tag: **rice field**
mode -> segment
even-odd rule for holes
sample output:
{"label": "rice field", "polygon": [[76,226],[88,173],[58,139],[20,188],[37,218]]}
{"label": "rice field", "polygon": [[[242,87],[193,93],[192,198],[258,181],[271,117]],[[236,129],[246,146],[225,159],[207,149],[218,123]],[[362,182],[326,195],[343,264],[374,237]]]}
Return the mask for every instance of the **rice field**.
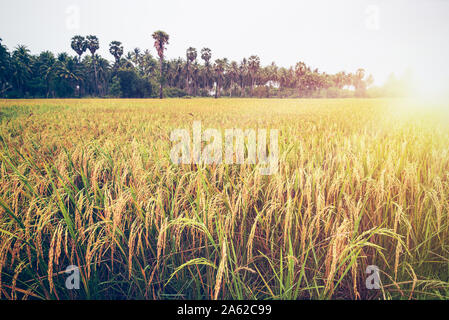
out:
{"label": "rice field", "polygon": [[[387,99],[302,100],[250,99],[169,99],[165,100],[4,100],[0,102],[0,299],[449,299],[449,129],[448,104],[424,106],[412,101]],[[279,171],[272,175],[260,175],[257,164],[177,165],[170,161],[170,131],[180,128],[191,130],[193,121],[201,121],[203,128],[279,129]],[[79,266],[80,286],[77,291],[66,288],[66,267]],[[380,282],[378,289],[367,287],[367,266],[378,266]]]}

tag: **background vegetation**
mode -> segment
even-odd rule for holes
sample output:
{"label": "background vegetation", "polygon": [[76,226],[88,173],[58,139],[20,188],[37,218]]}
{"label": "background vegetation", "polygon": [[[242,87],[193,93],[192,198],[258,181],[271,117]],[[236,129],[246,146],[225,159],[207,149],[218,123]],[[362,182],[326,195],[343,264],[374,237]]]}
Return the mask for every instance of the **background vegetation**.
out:
{"label": "background vegetation", "polygon": [[10,52],[0,41],[0,97],[11,98],[45,98],[110,97],[133,98],[201,96],[255,97],[264,98],[274,97],[283,98],[306,97],[323,98],[381,96],[396,96],[404,94],[404,81],[387,88],[376,88],[366,91],[374,80],[371,75],[365,75],[365,70],[360,68],[353,73],[343,71],[335,74],[330,74],[314,69],[302,62],[290,67],[278,67],[274,62],[267,66],[262,66],[258,55],[253,55],[238,62],[223,58],[214,60],[210,48],[204,48],[200,51],[191,47],[186,50],[186,56],[166,61],[164,53],[169,43],[169,37],[164,31],[156,31],[153,35],[156,57],[147,49],[142,51],[138,47],[125,54],[123,45],[118,41],[112,41],[108,47],[114,62],[109,61],[97,53],[101,43],[96,36],[74,36],[71,41],[71,47],[76,55],[72,56],[67,53],[54,54],[48,50],[36,55],[31,54],[26,46],[20,45]]}

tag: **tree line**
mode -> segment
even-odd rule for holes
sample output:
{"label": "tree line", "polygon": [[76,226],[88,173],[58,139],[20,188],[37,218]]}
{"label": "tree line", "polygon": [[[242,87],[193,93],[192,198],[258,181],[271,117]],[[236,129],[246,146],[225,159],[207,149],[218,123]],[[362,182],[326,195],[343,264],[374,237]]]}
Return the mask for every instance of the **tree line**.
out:
{"label": "tree line", "polygon": [[353,73],[342,71],[335,74],[329,74],[312,68],[301,61],[290,67],[280,67],[273,63],[262,67],[259,56],[253,55],[240,61],[231,61],[226,58],[213,59],[212,49],[206,48],[198,49],[191,47],[187,48],[185,57],[169,60],[164,56],[169,42],[169,35],[162,31],[157,31],[152,34],[156,56],[149,50],[133,49],[125,54],[124,47],[120,41],[112,41],[109,45],[109,51],[113,58],[111,62],[97,53],[100,46],[99,38],[94,35],[83,36],[77,35],[71,39],[71,47],[75,53],[74,57],[65,52],[55,55],[49,51],[42,52],[38,55],[33,55],[25,45],[19,45],[11,52],[0,42],[0,98],[53,98],[96,97],[142,98],[198,96],[257,97],[261,98],[312,97],[334,98],[339,97],[365,97],[367,87],[373,83],[373,77],[360,68]]}

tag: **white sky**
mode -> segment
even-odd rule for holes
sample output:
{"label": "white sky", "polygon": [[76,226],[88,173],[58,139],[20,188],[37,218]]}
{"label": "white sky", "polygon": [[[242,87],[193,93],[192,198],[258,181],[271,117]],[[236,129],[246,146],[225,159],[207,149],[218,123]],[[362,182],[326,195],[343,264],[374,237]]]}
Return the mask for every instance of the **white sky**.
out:
{"label": "white sky", "polygon": [[200,50],[204,45],[212,49],[213,59],[227,57],[238,61],[253,54],[259,55],[264,66],[274,61],[280,66],[289,66],[301,61],[330,73],[346,70],[351,73],[361,66],[374,76],[377,84],[381,84],[392,71],[399,75],[409,67],[424,82],[436,78],[441,83],[449,78],[449,1],[441,0],[328,0],[301,1],[233,0],[218,1],[206,0],[161,0],[157,1],[129,0],[16,0],[12,1],[0,0],[0,37],[10,49],[19,44],[26,44],[34,54],[47,49],[56,53],[64,51],[74,54],[70,47],[70,38],[76,34],[96,34],[100,40],[100,53],[110,60],[114,60],[108,51],[109,41],[118,40],[124,44],[126,53],[136,47],[143,49],[148,48],[156,55],[151,37],[153,31],[161,29],[170,34],[170,43],[167,52],[169,59],[185,55],[186,47],[193,46]]}

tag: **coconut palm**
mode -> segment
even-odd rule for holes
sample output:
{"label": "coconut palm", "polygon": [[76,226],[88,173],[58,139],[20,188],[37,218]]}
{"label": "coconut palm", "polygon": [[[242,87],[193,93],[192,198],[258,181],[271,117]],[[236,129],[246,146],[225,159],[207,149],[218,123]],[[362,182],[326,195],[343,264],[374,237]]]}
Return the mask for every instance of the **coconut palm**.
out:
{"label": "coconut palm", "polygon": [[157,62],[152,55],[149,50],[145,50],[140,60],[139,71],[142,75],[148,77],[152,75],[157,66]]}
{"label": "coconut palm", "polygon": [[164,52],[166,49],[166,45],[170,44],[169,43],[169,35],[163,31],[160,30],[153,33],[152,36],[155,41],[154,43],[154,47],[155,47],[158,53],[160,62],[160,99],[164,98],[163,97],[163,70]]}
{"label": "coconut palm", "polygon": [[53,54],[49,51],[43,51],[39,56],[35,64],[38,73],[44,82],[45,84],[46,91],[46,95],[47,99],[50,94],[50,82],[54,76],[55,66],[55,62],[56,60]]}
{"label": "coconut palm", "polygon": [[221,59],[217,59],[215,62],[214,68],[216,76],[216,85],[215,98],[218,98],[220,95],[221,88],[223,81],[224,73],[227,67],[227,60],[228,59],[225,58]]}
{"label": "coconut palm", "polygon": [[99,92],[101,95],[105,95],[107,91],[108,81],[110,77],[110,66],[109,61],[103,58],[97,54],[96,56],[95,54],[95,62],[97,66],[97,70],[99,82]]}
{"label": "coconut palm", "polygon": [[205,88],[208,89],[210,88],[210,66],[210,61],[212,57],[211,49],[210,49],[206,47],[201,50],[201,58],[204,62],[204,65],[203,80]]}
{"label": "coconut palm", "polygon": [[0,37],[0,96],[7,91],[11,87],[9,83],[8,82],[11,75],[11,58],[9,52],[7,48],[1,44],[2,40]]}
{"label": "coconut palm", "polygon": [[27,47],[23,45],[18,45],[12,54],[13,70],[13,78],[18,90],[24,95],[28,88],[27,84],[31,77],[32,73],[31,64],[32,66],[32,61],[33,57],[31,56],[30,51]]}
{"label": "coconut palm", "polygon": [[354,87],[355,89],[356,96],[360,96],[358,97],[364,96],[366,88],[366,84],[364,80],[365,75],[365,71],[363,68],[359,68],[355,73],[352,78]]}
{"label": "coconut palm", "polygon": [[239,79],[239,67],[237,62],[235,61],[231,61],[231,62],[229,65],[228,72],[228,76],[230,84],[230,96],[232,96],[232,92],[234,89],[235,84],[238,83]]}
{"label": "coconut palm", "polygon": [[249,57],[248,62],[248,68],[251,80],[251,96],[253,96],[254,87],[256,78],[259,71],[260,65],[260,59],[257,55],[253,55]]}
{"label": "coconut palm", "polygon": [[307,67],[305,63],[300,61],[296,64],[294,72],[295,72],[296,80],[298,91],[299,96],[303,95],[303,91],[306,90],[307,84],[307,82],[306,75],[308,71]]}
{"label": "coconut palm", "polygon": [[130,54],[131,60],[137,68],[141,63],[142,54],[140,48],[134,48],[134,49]]}
{"label": "coconut palm", "polygon": [[243,58],[243,59],[240,64],[239,69],[240,86],[242,91],[242,95],[245,96],[246,96],[246,92],[245,90],[246,86],[246,82],[248,71],[248,63],[246,58]]}
{"label": "coconut palm", "polygon": [[195,48],[191,47],[189,47],[186,52],[186,56],[187,60],[186,61],[186,75],[187,73],[186,84],[187,90],[189,95],[191,95],[191,88],[190,83],[191,79],[191,64],[196,60],[197,56],[197,51]]}
{"label": "coconut palm", "polygon": [[55,74],[61,83],[62,82],[66,81],[72,89],[77,85],[74,91],[78,91],[78,94],[81,95],[81,89],[80,85],[84,80],[83,74],[84,74],[82,67],[77,60],[70,57],[65,53],[58,54],[57,60],[55,64]]}

